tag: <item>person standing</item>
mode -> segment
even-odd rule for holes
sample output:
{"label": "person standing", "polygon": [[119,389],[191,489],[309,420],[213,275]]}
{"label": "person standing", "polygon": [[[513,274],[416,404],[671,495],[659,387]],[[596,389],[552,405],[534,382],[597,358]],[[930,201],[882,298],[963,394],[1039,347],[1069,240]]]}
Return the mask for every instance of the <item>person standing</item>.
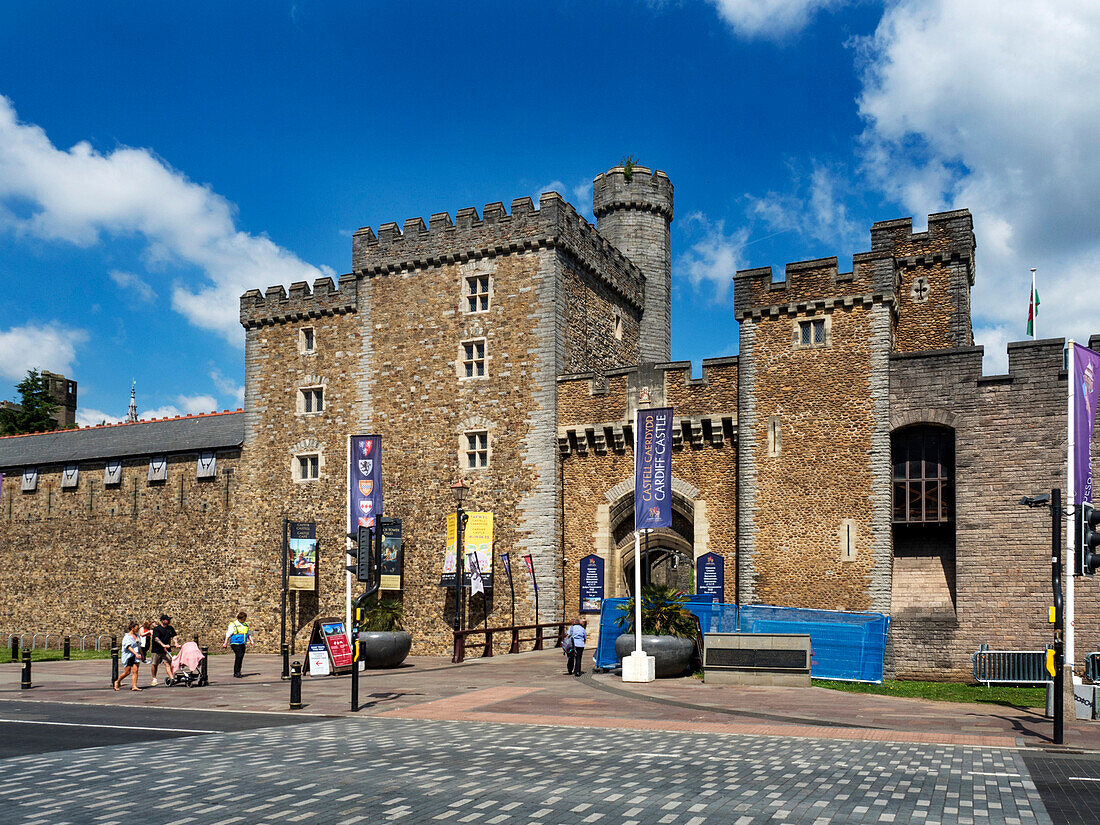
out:
{"label": "person standing", "polygon": [[152,629],[152,651],[151,686],[158,685],[157,674],[158,665],[163,662],[168,673],[168,678],[171,679],[174,675],[171,658],[171,649],[178,646],[177,634],[168,615],[161,615],[157,626]]}
{"label": "person standing", "polygon": [[122,641],[122,654],[121,661],[124,667],[123,671],[113,685],[115,691],[120,690],[120,683],[129,674],[131,678],[131,690],[136,691],[143,690],[137,685],[139,665],[142,659],[141,641],[138,622],[130,621],[127,625],[127,629]]}
{"label": "person standing", "polygon": [[582,617],[578,617],[574,624],[570,626],[567,634],[571,642],[571,646],[568,652],[568,672],[575,677],[581,676],[584,650],[587,638],[586,619]]}
{"label": "person standing", "polygon": [[249,627],[246,623],[247,615],[243,610],[237,614],[235,620],[229,624],[223,644],[223,648],[231,647],[235,655],[233,678],[242,678],[242,666],[245,653],[246,645],[252,641]]}
{"label": "person standing", "polygon": [[141,644],[142,654],[142,661],[149,661],[152,649],[152,622],[149,620],[144,620],[139,631],[139,636]]}

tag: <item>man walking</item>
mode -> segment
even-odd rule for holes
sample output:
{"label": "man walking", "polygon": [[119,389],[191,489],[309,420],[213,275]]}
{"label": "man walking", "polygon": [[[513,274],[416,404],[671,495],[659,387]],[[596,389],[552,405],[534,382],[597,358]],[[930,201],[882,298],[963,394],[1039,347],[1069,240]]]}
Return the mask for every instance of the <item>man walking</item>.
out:
{"label": "man walking", "polygon": [[173,647],[179,647],[176,631],[170,623],[171,619],[168,615],[161,615],[158,624],[152,629],[152,653],[151,686],[155,686],[159,683],[156,677],[158,665],[163,661],[168,672],[168,678],[171,679],[174,675],[171,659],[171,651]]}

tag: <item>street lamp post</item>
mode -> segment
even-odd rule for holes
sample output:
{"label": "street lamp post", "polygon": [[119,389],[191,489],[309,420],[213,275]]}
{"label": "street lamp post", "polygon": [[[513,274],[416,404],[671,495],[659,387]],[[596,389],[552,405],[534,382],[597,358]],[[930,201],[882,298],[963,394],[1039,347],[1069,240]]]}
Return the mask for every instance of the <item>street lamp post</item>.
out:
{"label": "street lamp post", "polygon": [[456,614],[454,622],[454,632],[461,632],[464,628],[464,528],[467,517],[462,505],[469,490],[468,486],[461,479],[450,486],[456,502],[456,576],[455,580],[456,592]]}

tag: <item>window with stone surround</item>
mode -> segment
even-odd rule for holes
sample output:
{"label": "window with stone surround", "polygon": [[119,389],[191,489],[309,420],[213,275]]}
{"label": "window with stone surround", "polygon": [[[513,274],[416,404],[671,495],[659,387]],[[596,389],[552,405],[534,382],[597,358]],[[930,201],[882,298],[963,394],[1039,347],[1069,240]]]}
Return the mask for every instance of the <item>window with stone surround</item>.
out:
{"label": "window with stone surround", "polygon": [[489,310],[491,301],[491,280],[488,274],[481,273],[468,276],[464,279],[465,287],[465,312],[470,313],[485,312]]}
{"label": "window with stone surround", "polygon": [[299,328],[298,349],[301,354],[314,354],[316,350],[315,330],[312,326]]}
{"label": "window with stone surround", "polygon": [[462,447],[464,454],[463,466],[469,470],[485,469],[489,465],[489,439],[487,430],[475,430],[466,432],[462,435]]}
{"label": "window with stone surround", "polygon": [[296,456],[295,481],[299,481],[303,482],[319,480],[320,461],[320,457],[318,453],[304,453]]}
{"label": "window with stone surround", "polygon": [[313,414],[322,412],[324,408],[324,387],[308,387],[299,389],[298,398],[297,412],[301,414]]}
{"label": "window with stone surround", "polygon": [[792,331],[792,346],[796,349],[823,348],[831,346],[831,316],[826,315],[820,317],[804,318],[794,320]]}
{"label": "window with stone surround", "polygon": [[485,338],[464,341],[461,343],[460,360],[461,361],[459,374],[460,378],[477,378],[486,376],[486,343]]}

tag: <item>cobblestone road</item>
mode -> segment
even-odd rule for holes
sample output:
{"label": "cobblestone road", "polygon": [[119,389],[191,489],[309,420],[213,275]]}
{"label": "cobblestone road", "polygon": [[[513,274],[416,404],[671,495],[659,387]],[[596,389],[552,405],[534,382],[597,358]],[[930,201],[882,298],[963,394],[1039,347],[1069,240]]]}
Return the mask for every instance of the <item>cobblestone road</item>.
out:
{"label": "cobblestone road", "polygon": [[[1051,823],[1019,751],[965,747],[552,727],[373,718],[349,719],[16,757],[0,761],[0,790],[6,822],[45,825],[69,823],[378,823],[382,822],[571,825],[645,825],[655,823],[743,825],[797,823],[1001,823],[1033,825]],[[156,796],[149,793],[153,775],[172,789]]]}

